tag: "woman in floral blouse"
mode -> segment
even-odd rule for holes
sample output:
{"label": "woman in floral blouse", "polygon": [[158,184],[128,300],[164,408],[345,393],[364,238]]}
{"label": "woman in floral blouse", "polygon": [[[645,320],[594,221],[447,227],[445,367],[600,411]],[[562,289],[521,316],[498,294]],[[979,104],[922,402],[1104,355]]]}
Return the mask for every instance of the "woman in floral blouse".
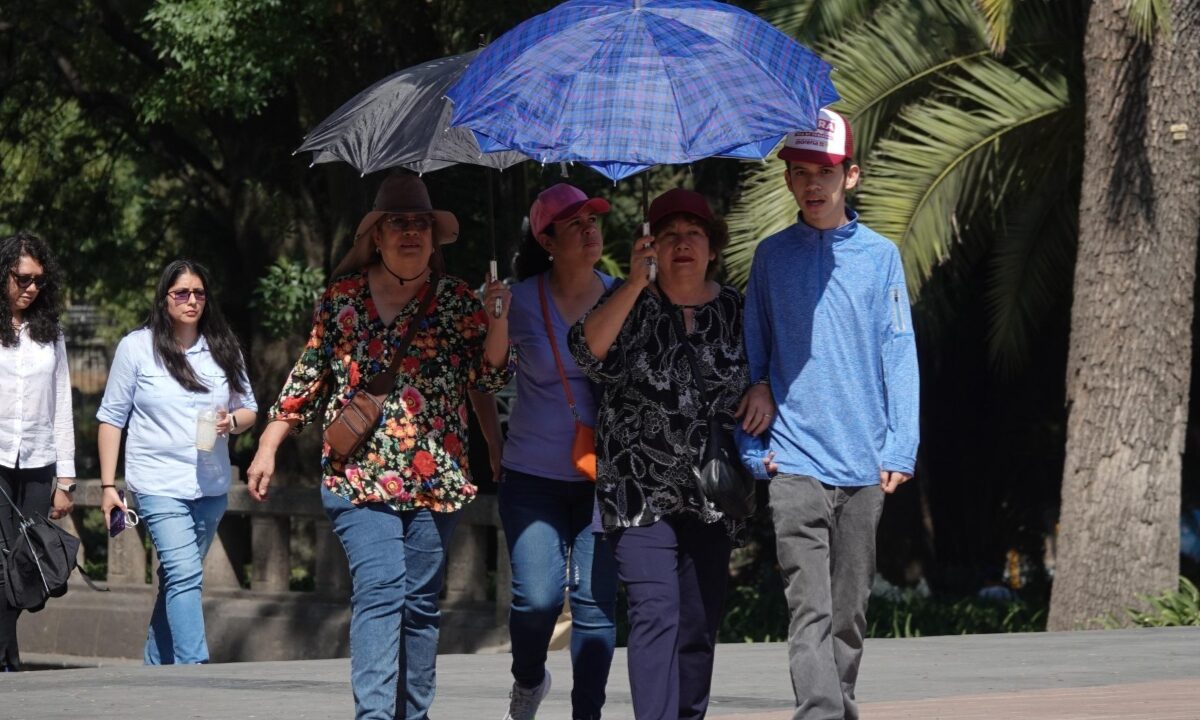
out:
{"label": "woman in floral blouse", "polygon": [[[413,175],[385,178],[372,209],[360,223],[353,248],[339,266],[316,311],[309,341],[284,385],[247,476],[251,497],[265,500],[278,446],[285,436],[322,417],[324,428],[353,394],[386,368],[412,322],[420,323],[400,365],[394,389],[386,396],[382,421],[362,446],[344,462],[333,457],[327,444],[322,453],[322,501],[348,557],[353,585],[350,637],[352,678],[357,718],[426,718],[434,695],[439,612],[437,602],[444,575],[445,553],[460,510],[475,494],[467,463],[467,391],[496,392],[510,380],[512,362],[507,325],[509,292],[491,277],[484,296],[489,309],[500,301],[498,317],[489,316],[469,285],[460,279],[438,274],[442,259],[437,246],[455,240],[459,226],[453,214],[433,209],[423,182]],[[435,295],[424,316],[417,317],[428,292]]]}
{"label": "woman in floral blouse", "polygon": [[[727,520],[695,489],[711,405],[718,422],[732,431],[735,412],[749,381],[742,337],[742,297],[736,289],[716,283],[717,258],[726,241],[726,231],[700,194],[677,188],[657,197],[648,210],[653,235],[636,240],[628,279],[599,307],[573,326],[568,339],[571,352],[584,373],[604,387],[596,427],[598,466],[596,495],[605,532],[613,544],[619,577],[626,587],[629,609],[628,665],[635,717],[647,720],[704,717],[708,703],[716,635],[722,614],[732,541],[743,533],[744,523]],[[710,395],[701,396],[682,343],[691,343]],[[670,314],[684,322],[688,339],[680,340]],[[648,262],[658,264],[658,283],[649,282]]]}

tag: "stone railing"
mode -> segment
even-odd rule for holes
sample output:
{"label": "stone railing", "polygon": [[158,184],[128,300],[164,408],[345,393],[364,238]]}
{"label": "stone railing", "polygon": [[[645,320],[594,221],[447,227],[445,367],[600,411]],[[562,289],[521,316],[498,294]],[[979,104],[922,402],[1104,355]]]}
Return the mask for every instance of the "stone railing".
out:
{"label": "stone railing", "polygon": [[[205,617],[211,655],[214,661],[301,659],[346,656],[350,584],[345,555],[321,507],[320,496],[313,485],[273,487],[267,502],[254,502],[236,477],[231,487],[226,517],[248,517],[249,541],[242,524],[224,521],[205,561]],[[108,538],[108,593],[92,593],[82,583],[72,582],[68,595],[51,601],[44,611],[23,617],[20,626],[22,652],[84,657],[140,657],[155,593],[154,553],[143,545],[143,529]],[[509,562],[494,496],[480,496],[464,509],[449,552],[443,603],[441,652],[472,652],[504,649],[511,580]],[[296,521],[309,521],[315,528],[312,569],[313,591],[289,591],[293,563],[292,542]],[[76,512],[61,523],[74,533],[83,509],[100,506],[99,480],[82,480],[76,495]],[[489,568],[495,568],[494,584],[489,581]],[[238,573],[236,568],[248,566],[248,572]]]}

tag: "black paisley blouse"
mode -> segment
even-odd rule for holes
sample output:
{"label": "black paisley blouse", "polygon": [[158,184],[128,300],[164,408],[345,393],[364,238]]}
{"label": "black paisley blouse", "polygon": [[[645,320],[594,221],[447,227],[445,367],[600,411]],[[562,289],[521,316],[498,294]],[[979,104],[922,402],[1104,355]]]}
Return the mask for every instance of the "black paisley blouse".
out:
{"label": "black paisley blouse", "polygon": [[[706,436],[708,408],[692,378],[691,367],[667,312],[682,312],[647,289],[641,294],[603,362],[592,354],[583,335],[584,317],[569,332],[569,350],[584,373],[603,388],[596,424],[597,470],[596,495],[605,532],[629,526],[647,526],[666,516],[693,515],[708,523],[725,520],[730,536],[739,539],[745,522],[727,520],[709,503],[703,503],[695,487]],[[750,380],[743,342],[743,298],[736,289],[724,285],[715,299],[694,309],[694,326],[689,336],[719,421],[732,431],[734,411]]]}

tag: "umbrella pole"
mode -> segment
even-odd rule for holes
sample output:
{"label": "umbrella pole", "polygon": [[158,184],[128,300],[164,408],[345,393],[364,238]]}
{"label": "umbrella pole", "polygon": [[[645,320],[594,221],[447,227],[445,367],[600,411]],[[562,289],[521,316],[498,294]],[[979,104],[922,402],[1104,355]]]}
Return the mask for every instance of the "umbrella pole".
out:
{"label": "umbrella pole", "polygon": [[[489,237],[491,256],[489,269],[492,281],[499,280],[497,262],[496,232],[495,227],[496,222],[492,171],[485,166],[483,170],[487,179],[487,197]],[[497,298],[492,309],[493,317],[499,318],[502,312],[502,299]]]}
{"label": "umbrella pole", "polygon": [[[641,173],[641,187],[643,218],[642,234],[645,236],[650,236],[650,224],[648,218],[649,195],[648,178],[648,170]],[[657,270],[657,266],[653,259],[648,259],[649,266],[648,275],[651,282],[656,281]]]}

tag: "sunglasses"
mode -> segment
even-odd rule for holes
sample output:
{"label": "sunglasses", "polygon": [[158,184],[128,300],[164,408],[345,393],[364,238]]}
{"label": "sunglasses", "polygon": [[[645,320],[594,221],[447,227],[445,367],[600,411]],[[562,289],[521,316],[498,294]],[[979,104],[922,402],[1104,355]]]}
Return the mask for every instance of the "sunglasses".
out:
{"label": "sunglasses", "polygon": [[19,288],[23,290],[32,285],[39,289],[45,287],[48,282],[48,278],[44,275],[20,274],[10,270],[10,275],[16,283]]}
{"label": "sunglasses", "polygon": [[401,232],[411,230],[422,232],[431,229],[433,222],[431,216],[423,215],[412,217],[406,217],[399,215],[388,215],[383,222],[390,228]]}
{"label": "sunglasses", "polygon": [[203,289],[182,289],[178,290],[170,291],[166,294],[171,297],[176,305],[182,305],[188,302],[191,296],[194,295],[198,303],[203,303],[206,299],[206,291]]}

